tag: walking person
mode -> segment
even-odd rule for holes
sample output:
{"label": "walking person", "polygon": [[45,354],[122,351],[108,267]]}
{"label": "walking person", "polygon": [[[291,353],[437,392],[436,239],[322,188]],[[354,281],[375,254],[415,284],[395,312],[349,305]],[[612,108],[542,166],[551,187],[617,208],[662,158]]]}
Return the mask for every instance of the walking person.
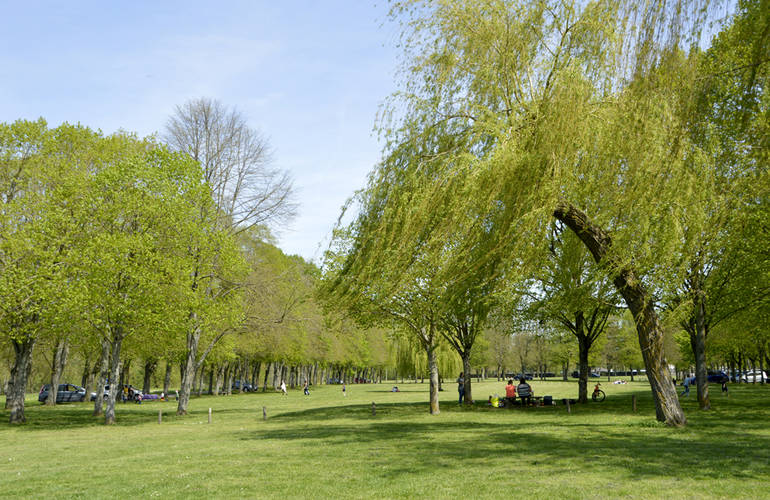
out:
{"label": "walking person", "polygon": [[459,401],[458,405],[463,403],[465,393],[464,388],[464,376],[463,372],[461,372],[457,380],[458,385]]}
{"label": "walking person", "polygon": [[727,382],[726,378],[722,380],[721,388],[722,392],[724,395],[729,397]]}
{"label": "walking person", "polygon": [[282,380],[280,386],[281,394],[283,395],[287,395],[287,391],[285,382],[286,381]]}
{"label": "walking person", "polygon": [[342,392],[344,397],[346,397],[346,386],[345,382],[343,382],[342,387]]}
{"label": "walking person", "polygon": [[689,396],[690,388],[690,384],[694,381],[695,377],[686,377],[683,383],[684,390],[683,391],[681,395],[682,396]]}
{"label": "walking person", "polygon": [[308,381],[306,380],[304,384],[304,388],[303,389],[304,395],[309,396],[310,394],[309,390]]}

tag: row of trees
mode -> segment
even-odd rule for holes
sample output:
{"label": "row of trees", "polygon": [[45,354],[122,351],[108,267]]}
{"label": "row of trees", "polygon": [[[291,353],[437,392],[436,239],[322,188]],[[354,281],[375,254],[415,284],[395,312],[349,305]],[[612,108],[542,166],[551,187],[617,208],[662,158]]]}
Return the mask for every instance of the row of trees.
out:
{"label": "row of trees", "polygon": [[82,367],[83,379],[96,385],[95,414],[101,414],[106,398],[105,423],[115,423],[115,389],[105,398],[105,385],[128,381],[131,364],[143,363],[146,386],[162,360],[167,363],[163,386],[167,393],[173,365],[180,366],[178,414],[186,413],[194,382],[223,371],[243,377],[247,368],[258,375],[260,362],[281,362],[271,371],[287,377],[301,364],[375,365],[384,348],[368,338],[369,333],[323,312],[313,298],[318,269],[297,257],[288,257],[270,243],[269,227],[285,223],[295,210],[287,174],[270,168],[267,144],[237,112],[209,99],[197,99],[178,107],[169,121],[164,145],[153,138],[143,139],[124,133],[107,136],[82,126],[64,125],[51,129],[43,119],[0,124],[0,337],[10,350],[6,403],[12,423],[25,422],[24,399],[37,346],[50,369],[50,383],[56,388],[68,365]]}
{"label": "row of trees", "polygon": [[[770,59],[770,10],[763,0],[739,2],[732,17],[716,18],[725,10],[710,2],[596,2],[407,0],[393,3],[392,15],[404,23],[404,87],[386,104],[379,128],[388,142],[381,164],[372,172],[367,188],[356,196],[354,221],[339,229],[325,261],[325,296],[363,321],[397,321],[421,343],[431,370],[431,413],[437,413],[435,352],[439,336],[447,339],[464,361],[466,374],[475,339],[491,315],[508,319],[522,312],[531,321],[559,324],[578,339],[581,372],[580,397],[584,401],[589,350],[613,313],[625,306],[632,317],[659,420],[673,426],[686,424],[665,357],[665,332],[672,323],[688,332],[695,362],[700,406],[708,409],[706,340],[718,327],[728,340],[735,331],[749,330],[766,339],[770,264],[767,251],[768,233],[768,82]],[[709,45],[702,26],[721,28]]]}

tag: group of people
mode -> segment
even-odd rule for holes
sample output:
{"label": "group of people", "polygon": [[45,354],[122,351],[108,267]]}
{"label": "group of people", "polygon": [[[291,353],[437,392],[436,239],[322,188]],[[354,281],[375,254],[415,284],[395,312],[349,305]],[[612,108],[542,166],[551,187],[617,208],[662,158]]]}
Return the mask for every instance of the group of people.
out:
{"label": "group of people", "polygon": [[[513,379],[509,379],[505,389],[506,389],[506,399],[509,404],[512,404],[518,396],[522,404],[529,405],[534,394],[533,389],[524,376],[520,376],[518,385],[514,385]],[[465,378],[463,373],[461,372],[457,380],[459,397],[459,404],[462,404],[465,397]]]}
{"label": "group of people", "polygon": [[[286,385],[284,380],[282,380],[280,385],[280,389],[281,395],[287,395],[287,390]],[[303,391],[304,395],[309,396],[310,394],[309,387],[309,383],[307,380],[304,382]],[[344,389],[343,387],[343,391],[344,393]]]}
{"label": "group of people", "polygon": [[[690,385],[696,385],[697,381],[695,376],[691,376],[685,378],[682,384],[683,390],[680,396],[689,396],[690,390]],[[728,394],[727,380],[722,379],[721,384],[721,388],[722,392],[726,395]]]}
{"label": "group of people", "polygon": [[141,404],[143,397],[142,392],[136,389],[131,385],[124,385],[122,393],[122,402],[126,402],[127,400],[131,401],[135,401],[137,404]]}
{"label": "group of people", "polygon": [[529,405],[534,394],[533,390],[530,384],[527,382],[525,377],[520,377],[518,386],[514,386],[512,379],[509,379],[506,388],[506,399],[509,403],[513,403],[518,395],[523,405]]}

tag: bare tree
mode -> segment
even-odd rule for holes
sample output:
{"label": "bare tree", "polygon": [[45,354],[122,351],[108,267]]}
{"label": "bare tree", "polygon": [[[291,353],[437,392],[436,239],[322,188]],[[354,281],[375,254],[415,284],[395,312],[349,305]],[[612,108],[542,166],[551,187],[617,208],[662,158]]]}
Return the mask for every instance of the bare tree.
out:
{"label": "bare tree", "polygon": [[246,118],[235,108],[229,108],[216,100],[204,97],[190,100],[176,107],[166,126],[165,141],[174,149],[188,154],[202,166],[206,180],[209,184],[218,210],[218,222],[238,232],[257,225],[278,227],[287,222],[293,217],[296,206],[292,199],[292,182],[288,173],[271,167],[271,152],[267,140],[256,130],[248,126]]}
{"label": "bare tree", "polygon": [[[270,149],[266,140],[255,130],[249,127],[244,116],[236,108],[229,108],[209,97],[190,100],[176,108],[166,125],[165,141],[174,149],[189,155],[200,164],[216,207],[215,220],[220,229],[235,234],[257,227],[276,228],[286,223],[294,215],[295,205],[292,199],[292,183],[288,173],[270,167]],[[219,332],[212,337],[205,348],[199,348],[203,326],[203,319],[196,310],[190,310],[190,327],[187,333],[185,362],[183,363],[181,387],[177,413],[186,414],[194,377],[215,345],[230,329]],[[192,275],[191,289],[204,291],[205,296],[212,298],[229,293],[230,286],[216,290],[212,280],[203,280],[196,270]]]}

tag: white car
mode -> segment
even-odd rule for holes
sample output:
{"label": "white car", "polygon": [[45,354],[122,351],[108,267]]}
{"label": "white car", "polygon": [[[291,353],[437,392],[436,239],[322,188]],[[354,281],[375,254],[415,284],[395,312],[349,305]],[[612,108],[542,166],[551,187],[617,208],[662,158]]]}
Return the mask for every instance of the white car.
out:
{"label": "white car", "polygon": [[744,372],[741,376],[741,381],[748,383],[759,383],[764,381],[766,383],[768,382],[768,378],[766,374],[762,371],[757,369],[758,370],[748,371]]}

